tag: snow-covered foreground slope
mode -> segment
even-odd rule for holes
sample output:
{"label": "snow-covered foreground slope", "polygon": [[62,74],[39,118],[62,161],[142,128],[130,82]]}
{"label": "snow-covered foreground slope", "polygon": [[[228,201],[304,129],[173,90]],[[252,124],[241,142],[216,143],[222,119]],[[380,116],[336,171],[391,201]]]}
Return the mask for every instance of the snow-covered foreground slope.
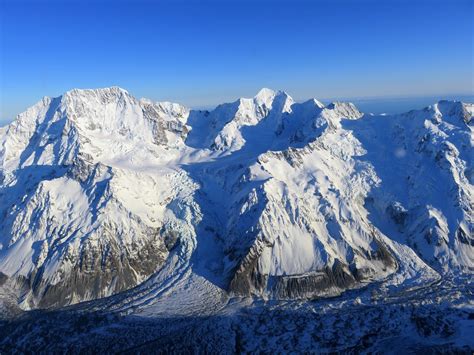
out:
{"label": "snow-covered foreground slope", "polygon": [[444,276],[470,275],[474,272],[474,221],[472,104],[442,101],[424,110],[393,116],[363,114],[350,103],[333,103],[327,106],[316,100],[296,104],[287,93],[263,89],[254,97],[218,106],[214,111],[191,111],[180,105],[137,100],[123,89],[113,88],[94,90],[73,90],[56,99],[45,98],[0,131],[0,269],[3,287],[10,290],[22,308],[55,307],[108,296],[130,289],[97,305],[122,311],[170,309],[166,299],[173,299],[175,305],[200,308],[198,300],[206,297],[212,309],[229,297],[253,295],[267,299],[302,299],[338,295],[344,291],[376,282],[388,289],[422,286]]}

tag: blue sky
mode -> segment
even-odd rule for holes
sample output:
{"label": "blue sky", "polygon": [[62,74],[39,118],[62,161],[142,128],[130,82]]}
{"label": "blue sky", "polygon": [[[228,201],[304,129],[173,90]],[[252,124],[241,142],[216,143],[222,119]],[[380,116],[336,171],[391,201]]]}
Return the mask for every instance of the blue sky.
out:
{"label": "blue sky", "polygon": [[135,96],[179,102],[192,107],[210,106],[242,96],[252,96],[262,87],[283,89],[297,99],[316,98],[398,97],[473,94],[473,10],[471,0],[431,1],[404,0],[382,1],[114,1],[42,1],[0,0],[1,47],[0,64],[0,121],[11,118],[44,96],[57,96],[72,88],[93,88],[117,85],[125,88]]}

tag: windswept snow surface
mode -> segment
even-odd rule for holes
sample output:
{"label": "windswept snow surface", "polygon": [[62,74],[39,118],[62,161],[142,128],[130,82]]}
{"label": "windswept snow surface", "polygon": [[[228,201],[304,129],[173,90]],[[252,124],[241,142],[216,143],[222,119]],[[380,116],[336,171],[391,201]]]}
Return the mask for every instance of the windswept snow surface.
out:
{"label": "windswept snow surface", "polygon": [[[326,106],[314,99],[298,104],[285,92],[262,89],[256,96],[221,105],[210,111],[192,111],[178,104],[137,99],[124,90],[114,87],[95,90],[72,90],[57,98],[44,98],[0,130],[0,308],[13,314],[35,308],[54,308],[91,300],[73,307],[80,312],[99,311],[119,316],[130,315],[151,319],[182,316],[201,318],[219,314],[228,316],[261,300],[282,305],[346,294],[342,300],[367,303],[426,294],[428,290],[455,289],[457,285],[471,285],[474,268],[473,104],[443,100],[425,109],[392,116],[363,114],[351,103],[336,102]],[[461,294],[460,308],[472,303],[472,294]]]}

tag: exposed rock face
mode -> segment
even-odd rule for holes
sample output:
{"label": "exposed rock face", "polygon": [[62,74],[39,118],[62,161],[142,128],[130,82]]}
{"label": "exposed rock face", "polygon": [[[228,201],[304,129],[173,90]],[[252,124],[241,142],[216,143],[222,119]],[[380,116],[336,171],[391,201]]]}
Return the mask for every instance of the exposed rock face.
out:
{"label": "exposed rock face", "polygon": [[0,275],[16,285],[22,308],[55,307],[108,296],[133,287],[149,279],[164,286],[194,272],[227,289],[229,294],[284,299],[335,296],[346,290],[389,278],[398,282],[433,273],[471,273],[474,269],[472,158],[472,104],[442,101],[424,110],[396,116],[366,116],[350,103],[335,103],[325,106],[315,99],[296,104],[287,93],[263,89],[254,97],[218,106],[214,111],[191,111],[177,104],[137,100],[123,89],[73,90],[58,98],[46,98],[17,117],[14,122],[0,131]]}
{"label": "exposed rock face", "polygon": [[71,249],[65,250],[62,263],[57,271],[59,276],[57,280],[52,281],[48,278],[44,277],[43,273],[48,269],[48,265],[37,265],[37,269],[30,275],[26,285],[32,292],[32,302],[39,300],[38,307],[55,307],[77,302],[83,300],[93,299],[108,296],[114,293],[125,290],[143,281],[145,277],[156,271],[159,266],[163,264],[168,252],[158,234],[150,228],[149,232],[152,236],[143,244],[130,244],[130,251],[126,250],[116,241],[116,234],[122,232],[116,229],[111,229],[106,225],[102,230],[98,231],[85,242],[78,253]]}

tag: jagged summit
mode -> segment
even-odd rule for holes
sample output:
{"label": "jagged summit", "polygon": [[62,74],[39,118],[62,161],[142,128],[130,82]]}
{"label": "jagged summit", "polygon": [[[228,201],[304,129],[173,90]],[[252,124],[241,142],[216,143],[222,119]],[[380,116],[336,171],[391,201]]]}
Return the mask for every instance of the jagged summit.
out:
{"label": "jagged summit", "polygon": [[325,105],[320,101],[315,98],[312,98],[302,103],[305,105],[315,106],[321,109],[325,107]]}
{"label": "jagged summit", "polygon": [[130,95],[128,91],[118,86],[111,86],[109,87],[100,88],[94,89],[83,89],[75,88],[70,90],[65,93],[65,95],[77,95],[88,94],[92,93],[102,95],[112,94],[117,95],[121,95],[123,94]]}
{"label": "jagged summit", "polygon": [[341,102],[337,101],[330,103],[327,107],[328,109],[333,110],[337,112],[345,118],[350,119],[356,119],[362,117],[363,115],[353,103],[347,102]]}
{"label": "jagged summit", "polygon": [[461,118],[466,124],[470,124],[472,117],[473,113],[472,109],[472,105],[468,105],[459,101],[447,100],[442,100],[432,106],[432,108],[437,116],[438,117],[444,117],[458,119],[456,118]]}
{"label": "jagged summit", "polygon": [[253,98],[242,98],[238,99],[235,103],[239,109],[244,111],[247,110],[264,111],[271,110],[275,104],[278,110],[278,104],[283,106],[286,104],[286,109],[293,104],[293,100],[286,92],[282,91],[275,91],[271,89],[266,88],[262,88]]}
{"label": "jagged summit", "polygon": [[80,104],[80,102],[87,100],[94,100],[101,103],[108,103],[118,101],[130,101],[135,102],[136,100],[128,91],[120,87],[116,86],[109,87],[94,89],[80,89],[76,88],[68,91],[59,97],[53,99],[60,101],[64,106],[68,106]]}
{"label": "jagged summit", "polygon": [[271,89],[267,88],[263,88],[254,96],[255,100],[263,102],[271,102],[273,99],[277,94],[277,92]]}
{"label": "jagged summit", "polygon": [[275,91],[267,88],[263,88],[255,95],[254,100],[257,104],[258,105],[263,105],[267,107],[271,107],[274,101],[277,97],[283,99],[283,100],[289,98],[291,99],[287,93],[283,91]]}

